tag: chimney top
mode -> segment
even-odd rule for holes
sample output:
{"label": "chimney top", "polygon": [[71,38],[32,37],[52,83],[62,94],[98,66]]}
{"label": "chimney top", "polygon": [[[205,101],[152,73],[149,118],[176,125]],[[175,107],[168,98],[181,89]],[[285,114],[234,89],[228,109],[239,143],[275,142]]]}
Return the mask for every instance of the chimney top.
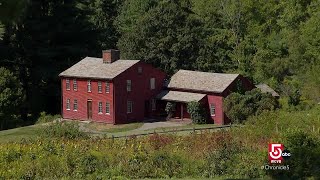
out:
{"label": "chimney top", "polygon": [[108,49],[110,50],[104,50],[102,51],[102,55],[103,63],[111,63],[115,62],[115,61],[120,59],[120,51],[118,50],[112,49]]}

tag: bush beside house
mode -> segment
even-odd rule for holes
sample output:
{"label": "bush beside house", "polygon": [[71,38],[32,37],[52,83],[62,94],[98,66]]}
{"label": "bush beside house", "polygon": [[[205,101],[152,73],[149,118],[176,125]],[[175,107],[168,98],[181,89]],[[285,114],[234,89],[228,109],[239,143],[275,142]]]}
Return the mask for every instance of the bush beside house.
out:
{"label": "bush beside house", "polygon": [[231,120],[232,123],[240,123],[247,119],[248,117],[253,115],[257,115],[264,111],[268,111],[276,109],[278,107],[278,103],[277,101],[271,94],[267,93],[263,93],[258,89],[253,89],[253,90],[245,92],[244,94],[236,93],[231,93],[224,101],[224,110],[226,114]]}
{"label": "bush beside house", "polygon": [[199,102],[192,101],[187,104],[187,111],[190,115],[192,122],[196,124],[202,124],[206,123],[206,115],[205,110]]}

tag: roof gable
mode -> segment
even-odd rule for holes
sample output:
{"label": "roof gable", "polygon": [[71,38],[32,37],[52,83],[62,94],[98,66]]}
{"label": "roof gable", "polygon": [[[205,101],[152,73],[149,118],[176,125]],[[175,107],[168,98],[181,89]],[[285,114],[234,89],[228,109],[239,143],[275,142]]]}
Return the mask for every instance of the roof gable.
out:
{"label": "roof gable", "polygon": [[170,81],[167,86],[169,87],[167,88],[187,89],[188,90],[203,91],[217,93],[222,93],[239,75],[240,74],[236,74],[214,73],[204,72],[194,71],[184,70],[180,70],[175,74],[173,75]]}
{"label": "roof gable", "polygon": [[261,92],[266,93],[271,93],[271,95],[275,97],[279,97],[279,94],[269,86],[266,84],[259,84],[255,86],[257,87],[257,88],[261,90]]}
{"label": "roof gable", "polygon": [[86,57],[71,67],[59,74],[59,76],[66,77],[90,78],[105,79],[112,79],[114,78],[134,65],[140,61],[138,60],[118,60],[114,62],[110,63],[103,63],[103,59],[101,58]]}

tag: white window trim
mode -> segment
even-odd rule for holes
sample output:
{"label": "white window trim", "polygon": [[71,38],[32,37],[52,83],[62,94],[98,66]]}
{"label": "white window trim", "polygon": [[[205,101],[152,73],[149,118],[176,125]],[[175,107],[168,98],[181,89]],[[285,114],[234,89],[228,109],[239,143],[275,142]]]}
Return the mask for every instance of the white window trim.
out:
{"label": "white window trim", "polygon": [[71,110],[70,105],[70,99],[67,99],[66,104],[66,110],[70,111]]}
{"label": "white window trim", "polygon": [[73,79],[73,90],[76,91],[78,90],[78,86],[77,81],[76,79]]}
{"label": "white window trim", "polygon": [[[78,111],[78,103],[77,99],[75,99],[73,105],[73,111]],[[75,105],[76,105],[77,106],[75,106]],[[75,108],[76,107],[76,110]]]}
{"label": "white window trim", "polygon": [[130,80],[126,80],[127,84],[127,92],[131,92],[132,90],[132,81]]}
{"label": "white window trim", "polygon": [[[133,111],[133,101],[129,101],[127,101],[127,114],[134,112]],[[129,102],[130,102],[131,106],[130,111],[128,111],[129,109]]]}
{"label": "white window trim", "polygon": [[[106,110],[105,108],[106,112],[105,114],[110,115],[110,102],[107,102],[106,103]],[[107,113],[107,112],[107,103],[109,104],[109,109],[108,107],[109,113]]]}
{"label": "white window trim", "polygon": [[[102,102],[98,102],[98,114],[103,114],[103,103]],[[101,105],[101,112],[100,109],[100,103]]]}
{"label": "white window trim", "polygon": [[[102,86],[102,82],[100,81],[98,81],[98,93],[102,93],[102,89],[103,91]],[[100,90],[99,91],[99,89],[100,89]]]}
{"label": "white window trim", "polygon": [[[87,92],[92,92],[91,81],[92,80],[88,80],[87,83]],[[90,89],[90,90],[89,91],[89,89]]]}
{"label": "white window trim", "polygon": [[[67,78],[66,81],[66,90],[70,91],[68,90],[72,89],[70,87],[70,79]],[[69,87],[69,88],[68,89],[68,87]]]}
{"label": "white window trim", "polygon": [[106,90],[105,91],[106,93],[110,93],[110,83],[108,82],[106,82],[106,87],[105,85]]}
{"label": "white window trim", "polygon": [[156,85],[155,84],[155,80],[156,82],[155,78],[150,78],[150,90],[154,90]]}
{"label": "white window trim", "polygon": [[[216,116],[216,107],[214,103],[210,103],[210,114],[212,117]],[[212,114],[212,105],[214,108],[214,114]]]}

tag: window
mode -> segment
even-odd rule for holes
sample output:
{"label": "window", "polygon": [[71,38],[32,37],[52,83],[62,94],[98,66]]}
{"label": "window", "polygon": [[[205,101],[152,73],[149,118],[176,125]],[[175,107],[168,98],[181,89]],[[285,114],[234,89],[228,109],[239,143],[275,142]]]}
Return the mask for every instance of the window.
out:
{"label": "window", "polygon": [[215,116],[215,106],[212,102],[212,104],[210,104],[210,110],[211,116]]}
{"label": "window", "polygon": [[106,82],[106,93],[110,93],[110,83],[108,82]]}
{"label": "window", "polygon": [[73,90],[76,91],[77,91],[77,80],[75,78],[73,81]]}
{"label": "window", "polygon": [[133,102],[131,101],[127,101],[127,113],[132,113]]}
{"label": "window", "polygon": [[106,114],[110,114],[110,103],[108,102],[106,102]]}
{"label": "window", "polygon": [[90,92],[91,92],[91,80],[88,80],[87,83],[87,91]]}
{"label": "window", "polygon": [[132,88],[131,85],[131,80],[127,80],[127,92],[130,92]]}
{"label": "window", "polygon": [[66,104],[66,109],[69,110],[70,110],[70,99],[67,99]]}
{"label": "window", "polygon": [[74,102],[73,110],[76,111],[78,110],[78,106],[77,99],[75,99]]}
{"label": "window", "polygon": [[138,74],[142,74],[142,67],[138,67]]}
{"label": "window", "polygon": [[151,78],[150,81],[150,88],[151,90],[155,89],[155,78]]}
{"label": "window", "polygon": [[70,80],[68,79],[66,79],[66,90],[70,90]]}
{"label": "window", "polygon": [[98,113],[101,114],[102,114],[102,102],[99,102],[98,105]]}
{"label": "window", "polygon": [[100,81],[98,81],[98,93],[102,93],[102,82]]}
{"label": "window", "polygon": [[156,99],[151,99],[151,107],[152,111],[155,111],[156,109]]}

